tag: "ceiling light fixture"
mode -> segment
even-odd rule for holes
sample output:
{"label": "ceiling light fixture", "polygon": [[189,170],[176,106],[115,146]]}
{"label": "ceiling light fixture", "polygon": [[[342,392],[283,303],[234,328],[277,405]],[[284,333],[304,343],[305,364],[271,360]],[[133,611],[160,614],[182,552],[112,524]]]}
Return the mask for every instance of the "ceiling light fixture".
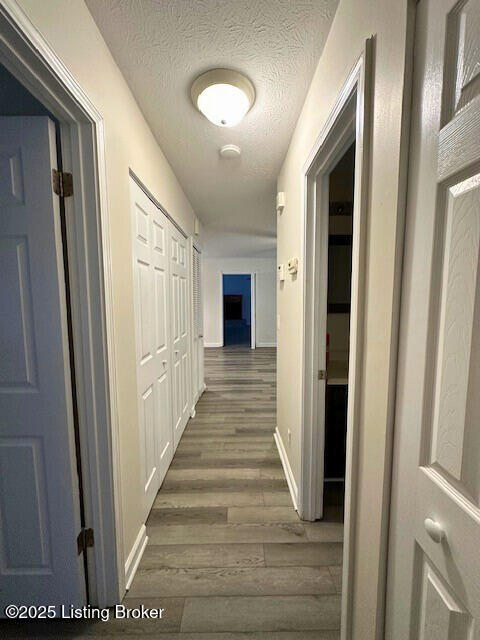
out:
{"label": "ceiling light fixture", "polygon": [[253,105],[255,98],[255,90],[250,80],[241,74],[232,70],[224,69],[213,69],[199,76],[194,82],[191,89],[191,96],[194,104],[198,109],[209,121],[218,126],[227,127],[232,127],[240,122]]}

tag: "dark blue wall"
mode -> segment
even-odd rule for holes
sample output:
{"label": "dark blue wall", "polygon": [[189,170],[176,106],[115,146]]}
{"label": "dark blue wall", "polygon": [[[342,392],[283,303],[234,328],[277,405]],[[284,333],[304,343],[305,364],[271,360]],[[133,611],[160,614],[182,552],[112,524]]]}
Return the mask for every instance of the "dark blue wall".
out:
{"label": "dark blue wall", "polygon": [[246,321],[247,325],[251,325],[251,275],[225,274],[223,276],[223,294],[242,295],[242,319]]}
{"label": "dark blue wall", "polygon": [[54,121],[55,119],[43,105],[0,63],[0,116],[45,115],[49,115]]}

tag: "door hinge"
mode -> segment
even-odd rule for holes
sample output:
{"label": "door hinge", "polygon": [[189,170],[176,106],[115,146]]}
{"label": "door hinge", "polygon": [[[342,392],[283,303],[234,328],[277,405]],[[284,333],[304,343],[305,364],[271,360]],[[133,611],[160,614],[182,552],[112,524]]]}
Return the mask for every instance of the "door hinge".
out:
{"label": "door hinge", "polygon": [[327,380],[327,371],[325,370],[319,370],[318,373],[318,380]]}
{"label": "door hinge", "polygon": [[73,195],[73,178],[71,173],[62,172],[52,168],[52,180],[54,193],[60,197],[65,198],[69,197]]}
{"label": "door hinge", "polygon": [[88,548],[94,546],[94,532],[92,528],[83,528],[80,532],[77,538],[77,544],[78,556]]}

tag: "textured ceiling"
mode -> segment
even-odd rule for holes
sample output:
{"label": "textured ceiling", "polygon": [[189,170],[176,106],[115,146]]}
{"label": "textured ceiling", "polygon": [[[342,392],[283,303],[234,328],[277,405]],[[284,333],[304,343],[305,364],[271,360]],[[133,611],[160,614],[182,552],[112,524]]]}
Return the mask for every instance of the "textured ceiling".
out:
{"label": "textured ceiling", "polygon": [[[206,227],[206,250],[211,255],[259,255],[274,251],[276,230],[275,191],[276,180],[337,6],[337,0],[85,0],[108,45],[198,216]],[[209,123],[192,105],[189,92],[192,82],[200,73],[215,67],[234,69],[248,75],[256,89],[256,103],[242,122],[234,128],[220,128]],[[241,146],[241,159],[223,160],[217,152],[226,142]]]}

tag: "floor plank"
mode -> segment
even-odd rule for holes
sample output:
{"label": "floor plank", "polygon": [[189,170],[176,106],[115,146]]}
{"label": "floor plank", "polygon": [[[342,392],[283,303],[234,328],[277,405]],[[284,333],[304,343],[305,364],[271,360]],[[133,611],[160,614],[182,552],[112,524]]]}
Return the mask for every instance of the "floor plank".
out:
{"label": "floor plank", "polygon": [[139,569],[129,595],[133,597],[152,597],[223,596],[227,595],[243,596],[329,594],[337,593],[328,567],[297,567],[265,567],[181,568]]}
{"label": "floor plank", "polygon": [[[259,506],[264,504],[264,492],[260,491],[246,491],[230,492],[204,491],[193,493],[168,493],[164,492],[158,494],[154,504],[154,508],[193,507],[218,507],[241,506]],[[284,493],[279,492],[281,496]],[[276,493],[272,491],[272,495]]]}
{"label": "floor plank", "polygon": [[341,542],[308,542],[310,543],[292,544],[283,544],[273,543],[264,545],[265,563],[268,566],[331,566],[342,565],[343,545]]}
{"label": "floor plank", "polygon": [[308,541],[303,523],[264,523],[262,524],[237,524],[203,525],[153,525],[147,528],[150,544],[181,544],[232,543],[297,542],[304,542]]}
{"label": "floor plank", "polygon": [[258,507],[254,506],[240,507],[231,506],[228,510],[228,523],[275,523],[300,522],[297,514],[291,506],[266,506]]}
{"label": "floor plank", "polygon": [[242,543],[240,544],[202,544],[180,545],[148,545],[140,564],[139,569],[163,568],[167,567],[178,568],[221,567],[239,567],[264,566],[264,549],[262,544],[254,544]]}
{"label": "floor plank", "polygon": [[236,597],[186,598],[181,627],[182,631],[288,631],[338,629],[340,625],[340,596],[320,596],[284,596]]}

